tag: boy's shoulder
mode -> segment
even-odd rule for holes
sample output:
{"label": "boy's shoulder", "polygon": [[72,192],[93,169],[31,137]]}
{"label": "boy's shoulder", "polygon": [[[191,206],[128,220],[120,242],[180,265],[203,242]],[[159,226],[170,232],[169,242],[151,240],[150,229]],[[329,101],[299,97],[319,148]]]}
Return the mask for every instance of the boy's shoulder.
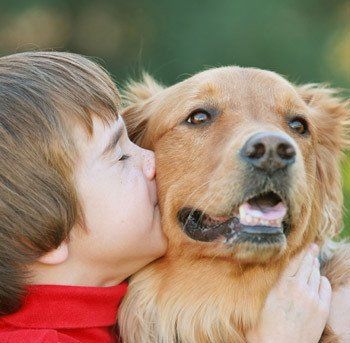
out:
{"label": "boy's shoulder", "polygon": [[27,287],[27,292],[23,300],[22,307],[16,312],[0,317],[0,343],[57,343],[70,343],[89,342],[94,343],[98,342],[113,343],[117,341],[116,323],[118,307],[127,289],[127,283],[123,282],[118,285],[106,287],[73,286],[61,285],[32,285]]}
{"label": "boy's shoulder", "polygon": [[76,343],[81,342],[69,336],[59,332],[53,329],[42,329],[20,328],[12,326],[4,321],[5,320],[0,319],[0,343],[14,343],[12,342],[20,343],[69,343]]}

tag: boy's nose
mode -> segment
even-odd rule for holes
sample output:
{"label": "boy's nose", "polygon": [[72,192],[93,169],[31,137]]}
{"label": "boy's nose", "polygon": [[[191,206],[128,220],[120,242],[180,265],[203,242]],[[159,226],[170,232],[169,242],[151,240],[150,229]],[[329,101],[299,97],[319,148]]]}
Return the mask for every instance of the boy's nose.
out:
{"label": "boy's nose", "polygon": [[143,149],[143,170],[144,174],[149,180],[153,180],[155,176],[155,157],[153,152],[148,150]]}

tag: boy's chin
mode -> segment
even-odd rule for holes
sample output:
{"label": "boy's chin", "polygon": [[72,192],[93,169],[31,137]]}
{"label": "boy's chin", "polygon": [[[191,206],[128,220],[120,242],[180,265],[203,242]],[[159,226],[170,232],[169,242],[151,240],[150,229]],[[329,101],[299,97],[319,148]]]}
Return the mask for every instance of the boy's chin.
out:
{"label": "boy's chin", "polygon": [[159,243],[161,244],[150,246],[149,245],[149,249],[138,259],[138,263],[134,267],[132,271],[130,272],[130,276],[135,273],[137,272],[146,266],[164,255],[166,251],[167,246],[167,242],[166,239],[162,239]]}
{"label": "boy's chin", "polygon": [[164,255],[167,249],[168,242],[166,237],[161,227],[160,212],[158,205],[156,205],[154,209],[153,222],[152,221],[151,236],[152,238],[149,244],[150,244],[150,249],[152,246],[151,256],[152,260],[154,260]]}
{"label": "boy's chin", "polygon": [[139,232],[139,236],[137,240],[133,240],[133,252],[129,259],[135,261],[135,265],[132,266],[133,269],[130,274],[134,274],[135,273],[147,265],[165,254],[167,249],[167,239],[162,229],[161,230],[160,211],[158,205],[156,205],[153,212],[153,216],[148,223],[148,227],[144,227],[142,233]]}

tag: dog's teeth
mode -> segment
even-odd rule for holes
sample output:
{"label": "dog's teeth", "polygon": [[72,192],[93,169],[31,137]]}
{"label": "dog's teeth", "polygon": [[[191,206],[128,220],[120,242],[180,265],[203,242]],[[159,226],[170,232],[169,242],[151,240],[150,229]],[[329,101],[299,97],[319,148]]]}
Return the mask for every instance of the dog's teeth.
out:
{"label": "dog's teeth", "polygon": [[252,219],[252,225],[255,226],[258,224],[259,220],[258,218],[254,217]]}
{"label": "dog's teeth", "polygon": [[240,206],[239,209],[239,214],[240,218],[245,218],[246,214],[245,211],[244,206]]}
{"label": "dog's teeth", "polygon": [[249,215],[246,215],[246,219],[247,223],[252,224],[253,224],[253,217]]}
{"label": "dog's teeth", "polygon": [[280,219],[278,219],[270,221],[270,224],[268,225],[275,227],[279,227],[283,224],[282,223]]}
{"label": "dog's teeth", "polygon": [[282,218],[275,219],[271,220],[264,219],[260,217],[256,217],[250,214],[246,213],[246,212],[243,206],[239,210],[239,217],[238,217],[240,221],[243,225],[256,226],[263,226],[280,227],[282,224]]}

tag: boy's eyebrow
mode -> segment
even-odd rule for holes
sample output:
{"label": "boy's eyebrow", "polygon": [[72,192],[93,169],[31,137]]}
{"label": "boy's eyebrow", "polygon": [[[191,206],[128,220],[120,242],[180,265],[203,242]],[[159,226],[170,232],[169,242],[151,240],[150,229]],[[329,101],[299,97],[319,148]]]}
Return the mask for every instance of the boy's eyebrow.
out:
{"label": "boy's eyebrow", "polygon": [[105,148],[104,149],[102,155],[103,156],[109,155],[115,148],[117,144],[125,129],[125,127],[124,125],[120,125],[118,129],[114,132]]}

